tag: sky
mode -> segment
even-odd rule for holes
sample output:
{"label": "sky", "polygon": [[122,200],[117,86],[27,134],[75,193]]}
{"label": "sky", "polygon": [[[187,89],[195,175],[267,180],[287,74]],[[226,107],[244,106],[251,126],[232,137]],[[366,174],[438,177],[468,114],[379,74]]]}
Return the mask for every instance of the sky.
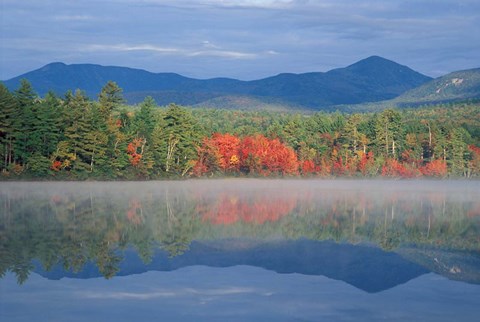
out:
{"label": "sky", "polygon": [[0,0],[0,80],[6,80],[58,60],[68,64],[84,63],[139,68],[154,72],[173,72],[196,78],[230,77],[245,80],[257,79],[283,73],[323,72],[347,66],[372,55],[378,55],[397,62],[429,76],[436,77],[458,70],[480,67],[480,1],[476,0],[234,0],[58,0]]}

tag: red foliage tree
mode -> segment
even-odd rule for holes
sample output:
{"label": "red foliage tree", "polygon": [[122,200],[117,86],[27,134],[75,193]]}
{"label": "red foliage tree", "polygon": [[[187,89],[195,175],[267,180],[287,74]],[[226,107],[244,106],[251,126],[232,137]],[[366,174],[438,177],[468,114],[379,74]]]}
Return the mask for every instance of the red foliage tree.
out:
{"label": "red foliage tree", "polygon": [[480,176],[480,147],[478,147],[474,145],[470,145],[468,148],[470,152],[471,156],[470,160],[468,163],[468,167],[470,171],[470,175],[475,176]]}
{"label": "red foliage tree", "polygon": [[128,144],[127,148],[127,152],[131,165],[135,167],[139,165],[141,158],[142,160],[143,148],[145,143],[145,139],[135,138],[132,142]]}
{"label": "red foliage tree", "polygon": [[445,177],[447,174],[447,165],[445,161],[441,159],[437,159],[430,162],[419,168],[420,172],[424,175],[426,176],[441,177]]}
{"label": "red foliage tree", "polygon": [[361,153],[361,157],[357,167],[359,171],[360,171],[363,176],[367,175],[374,165],[374,155],[371,151],[367,153]]}
{"label": "red foliage tree", "polygon": [[198,149],[198,158],[193,170],[194,174],[199,176],[209,172],[213,172],[217,170],[222,170],[223,172],[230,171],[234,171],[239,169],[239,163],[238,151],[240,140],[238,137],[228,134],[215,133],[211,138],[204,138],[202,144]]}
{"label": "red foliage tree", "polygon": [[301,162],[300,161],[299,167],[302,174],[305,175],[314,174],[316,173],[321,169],[317,166],[316,166],[313,160],[305,160]]}
{"label": "red foliage tree", "polygon": [[55,160],[52,162],[51,169],[55,171],[60,171],[62,167],[62,162],[57,160]]}
{"label": "red foliage tree", "polygon": [[238,171],[242,170],[248,173],[258,173],[263,175],[267,175],[271,173],[294,174],[298,173],[298,161],[294,150],[286,146],[277,139],[269,139],[261,135],[248,136],[240,140],[238,137],[228,134],[220,134],[216,133],[210,138],[205,138],[201,146],[198,150],[198,158],[194,170],[194,174],[198,175],[202,175],[209,172],[213,172],[219,169],[225,172],[230,171]]}
{"label": "red foliage tree", "polygon": [[211,139],[218,148],[218,152],[220,154],[219,165],[224,171],[233,170],[238,170],[239,166],[239,162],[238,151],[240,143],[240,139],[237,137],[227,133],[225,134],[215,133]]}
{"label": "red foliage tree", "polygon": [[418,176],[420,174],[418,170],[410,168],[406,166],[402,163],[395,159],[387,159],[385,163],[382,168],[382,176],[393,177],[400,177],[409,178]]}
{"label": "red foliage tree", "polygon": [[265,175],[272,173],[291,174],[296,174],[298,171],[298,160],[296,155],[292,148],[286,146],[277,139],[270,140],[262,135],[256,135],[254,136],[246,136],[240,143],[239,152],[241,168],[248,173],[259,173]]}

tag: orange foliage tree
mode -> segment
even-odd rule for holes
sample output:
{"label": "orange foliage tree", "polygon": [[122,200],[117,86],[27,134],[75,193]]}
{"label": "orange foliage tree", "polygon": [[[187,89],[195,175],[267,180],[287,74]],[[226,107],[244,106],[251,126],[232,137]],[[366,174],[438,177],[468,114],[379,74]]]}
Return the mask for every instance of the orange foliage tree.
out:
{"label": "orange foliage tree", "polygon": [[267,175],[271,173],[292,174],[296,174],[298,171],[298,159],[293,149],[286,146],[277,139],[269,139],[261,135],[255,135],[253,136],[247,136],[241,140],[239,150],[240,162],[240,166],[242,170],[248,173],[258,173],[263,175]]}
{"label": "orange foliage tree", "polygon": [[193,171],[195,175],[202,175],[209,172],[214,172],[217,170],[222,170],[223,172],[232,171],[237,171],[239,168],[239,163],[238,151],[240,140],[239,138],[230,134],[224,134],[216,133],[210,138],[204,138],[201,145],[197,150],[198,154],[198,158],[194,167]]}
{"label": "orange foliage tree", "polygon": [[480,176],[480,147],[478,147],[474,145],[469,145],[468,149],[471,155],[471,157],[468,163],[468,166],[470,173],[471,176]]}
{"label": "orange foliage tree", "polygon": [[241,139],[230,134],[222,134],[216,133],[210,138],[205,138],[198,150],[198,159],[194,168],[194,174],[199,175],[215,171],[219,169],[225,172],[230,171],[243,171],[247,173],[255,173],[267,175],[271,173],[290,174],[296,174],[298,171],[298,159],[293,149],[286,146],[277,139],[269,139],[261,135],[248,136]]}
{"label": "orange foliage tree", "polygon": [[132,142],[128,144],[127,148],[127,152],[131,165],[135,167],[138,166],[143,155],[143,150],[145,143],[145,139],[135,138]]}
{"label": "orange foliage tree", "polygon": [[423,175],[428,176],[441,177],[445,177],[447,174],[447,165],[445,161],[441,159],[437,159],[430,162],[419,168],[420,171]]}
{"label": "orange foliage tree", "polygon": [[374,157],[373,152],[369,151],[371,152],[365,153],[361,152],[361,157],[359,162],[357,166],[358,170],[360,171],[363,176],[368,175],[372,170],[374,166]]}
{"label": "orange foliage tree", "polygon": [[382,168],[382,172],[381,174],[382,176],[393,177],[397,177],[410,178],[418,176],[421,174],[417,169],[409,167],[395,159],[390,158],[386,160],[386,161]]}

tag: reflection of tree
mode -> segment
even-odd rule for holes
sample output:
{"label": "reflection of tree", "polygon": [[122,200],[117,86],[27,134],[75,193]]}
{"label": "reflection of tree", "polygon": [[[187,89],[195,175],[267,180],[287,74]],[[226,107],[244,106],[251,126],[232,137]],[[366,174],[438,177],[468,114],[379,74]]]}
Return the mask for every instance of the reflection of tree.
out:
{"label": "reflection of tree", "polygon": [[56,265],[61,265],[64,269],[76,272],[81,271],[87,262],[95,262],[106,278],[113,276],[118,269],[118,264],[121,259],[114,251],[118,246],[117,226],[113,222],[114,217],[110,211],[115,211],[114,204],[89,195],[76,196],[69,194],[46,195],[31,193],[16,196],[8,195],[6,202],[10,205],[9,212],[0,217],[0,235],[7,235],[0,241],[0,250],[7,255],[0,258],[2,271],[11,270],[16,274],[19,282],[23,282],[33,268],[32,260],[37,259],[46,270],[50,270]]}
{"label": "reflection of tree", "polygon": [[388,250],[407,244],[480,251],[480,223],[477,216],[480,203],[476,198],[456,197],[444,192],[421,193],[405,191],[367,191],[326,189],[319,191],[301,187],[294,190],[244,189],[188,189],[190,182],[174,184],[170,187],[143,192],[137,189],[98,190],[48,191],[21,187],[0,188],[0,208],[4,210],[0,217],[0,277],[10,270],[15,273],[20,283],[24,282],[33,268],[32,260],[37,260],[47,271],[59,264],[69,271],[80,272],[87,263],[95,263],[102,274],[108,279],[118,272],[125,248],[134,247],[145,264],[150,261],[157,246],[175,257],[184,253],[193,239],[217,237],[269,237],[304,238],[354,243],[372,242]]}
{"label": "reflection of tree", "polygon": [[188,249],[193,237],[195,230],[195,216],[194,207],[188,200],[180,198],[180,196],[176,194],[173,195],[168,189],[165,193],[165,200],[164,207],[159,207],[160,212],[158,218],[163,218],[163,225],[161,224],[157,225],[158,230],[156,233],[161,248],[168,252],[171,257],[181,255]]}
{"label": "reflection of tree", "polygon": [[358,192],[339,196],[336,191],[312,198],[307,198],[299,202],[305,211],[295,216],[288,218],[283,226],[285,235],[291,238],[304,237],[321,240],[332,239],[338,241],[353,242],[364,241],[373,242],[387,250],[392,250],[403,244],[412,244],[459,249],[480,250],[479,232],[480,228],[479,223],[469,219],[467,215],[472,208],[477,206],[459,200],[451,199],[444,193],[433,193],[426,195],[417,195],[410,193],[397,193],[374,197],[367,192]]}
{"label": "reflection of tree", "polygon": [[208,221],[216,225],[220,224],[225,225],[233,224],[239,221],[246,223],[252,223],[257,225],[261,225],[267,222],[275,222],[292,212],[296,205],[297,201],[295,197],[284,198],[284,196],[279,196],[267,194],[258,194],[253,196],[247,195],[235,195],[235,193],[223,192],[216,196],[215,200],[204,200],[197,202],[196,209],[198,215],[202,217],[204,221]]}
{"label": "reflection of tree", "polygon": [[119,264],[122,259],[118,254],[116,254],[115,250],[110,247],[107,242],[103,241],[99,246],[95,255],[95,260],[98,268],[101,274],[107,279],[113,277],[119,270]]}

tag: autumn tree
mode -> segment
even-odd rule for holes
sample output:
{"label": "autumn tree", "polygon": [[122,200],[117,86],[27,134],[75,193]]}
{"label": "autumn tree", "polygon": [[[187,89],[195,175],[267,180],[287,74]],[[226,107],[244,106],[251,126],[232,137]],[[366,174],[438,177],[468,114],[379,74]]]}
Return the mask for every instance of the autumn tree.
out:
{"label": "autumn tree", "polygon": [[296,174],[298,170],[298,162],[297,157],[292,148],[286,146],[277,139],[270,140],[261,135],[257,135],[253,136],[248,136],[242,139],[239,147],[240,169],[246,172],[252,174],[256,173],[264,175],[271,173],[290,174]]}

